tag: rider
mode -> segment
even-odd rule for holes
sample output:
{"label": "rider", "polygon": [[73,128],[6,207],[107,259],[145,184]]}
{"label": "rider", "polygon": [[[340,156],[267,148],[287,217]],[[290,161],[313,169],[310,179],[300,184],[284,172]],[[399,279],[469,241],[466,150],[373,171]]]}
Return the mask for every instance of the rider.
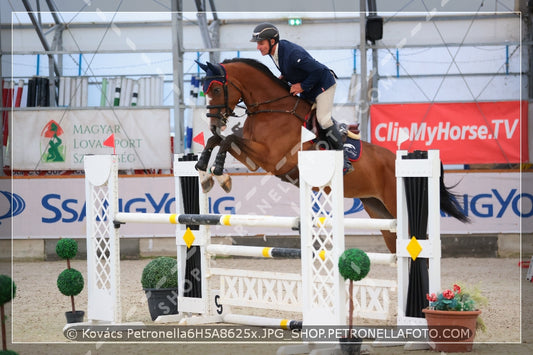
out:
{"label": "rider", "polygon": [[[279,31],[273,24],[264,22],[256,26],[253,32],[251,42],[257,42],[257,48],[263,56],[269,55],[281,73],[281,78],[291,83],[290,92],[293,96],[301,93],[301,97],[316,103],[316,114],[319,125],[324,129],[329,148],[337,150],[343,150],[343,143],[341,134],[332,120],[332,111],[336,86],[336,76],[329,68],[315,60],[305,49],[298,45],[289,41],[279,39]],[[353,169],[345,151],[344,155],[343,174],[350,173]]]}

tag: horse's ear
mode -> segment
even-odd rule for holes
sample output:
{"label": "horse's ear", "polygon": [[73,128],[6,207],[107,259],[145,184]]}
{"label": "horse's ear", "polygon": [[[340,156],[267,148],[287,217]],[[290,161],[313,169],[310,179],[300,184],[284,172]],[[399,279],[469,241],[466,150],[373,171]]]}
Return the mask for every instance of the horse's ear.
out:
{"label": "horse's ear", "polygon": [[[208,65],[206,65],[202,63],[197,60],[194,61],[199,65],[201,69],[207,72],[208,68]],[[209,64],[208,62],[207,64]]]}
{"label": "horse's ear", "polygon": [[219,74],[219,70],[216,66],[209,62],[206,62],[207,66],[213,73],[218,74]]}

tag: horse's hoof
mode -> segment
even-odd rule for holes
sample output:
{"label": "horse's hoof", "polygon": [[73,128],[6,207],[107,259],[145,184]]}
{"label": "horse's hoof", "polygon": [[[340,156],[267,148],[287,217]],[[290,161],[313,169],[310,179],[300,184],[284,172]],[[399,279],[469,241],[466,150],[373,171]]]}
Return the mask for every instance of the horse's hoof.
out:
{"label": "horse's hoof", "polygon": [[222,175],[215,175],[215,177],[222,188],[226,193],[229,193],[230,192],[232,188],[232,183],[231,178],[228,174],[224,174]]}
{"label": "horse's hoof", "polygon": [[225,183],[221,185],[221,186],[226,193],[229,193],[231,191],[232,187],[232,183],[231,179],[228,179]]}
{"label": "horse's hoof", "polygon": [[214,184],[214,180],[211,178],[201,181],[201,185],[203,193],[207,193],[213,188]]}
{"label": "horse's hoof", "polygon": [[199,174],[200,184],[201,184],[203,193],[206,193],[210,191],[214,185],[214,182],[211,174],[206,172],[207,171],[198,170]]}

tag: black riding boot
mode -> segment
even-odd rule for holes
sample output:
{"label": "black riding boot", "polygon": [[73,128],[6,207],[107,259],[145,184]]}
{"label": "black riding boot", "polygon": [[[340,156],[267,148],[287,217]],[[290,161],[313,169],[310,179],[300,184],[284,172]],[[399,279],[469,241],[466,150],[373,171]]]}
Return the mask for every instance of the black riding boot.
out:
{"label": "black riding boot", "polygon": [[325,129],[324,128],[324,132],[326,139],[330,146],[330,149],[335,150],[342,150],[344,158],[343,169],[343,176],[353,171],[354,169],[348,157],[346,152],[344,150],[342,137],[340,133],[335,124],[330,127]]}

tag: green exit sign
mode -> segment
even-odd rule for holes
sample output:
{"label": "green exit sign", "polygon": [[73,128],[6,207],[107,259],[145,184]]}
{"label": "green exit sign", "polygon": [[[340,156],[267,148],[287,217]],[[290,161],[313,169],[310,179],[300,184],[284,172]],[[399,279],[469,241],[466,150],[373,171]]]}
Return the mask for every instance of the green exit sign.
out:
{"label": "green exit sign", "polygon": [[302,25],[302,19],[300,18],[289,18],[288,23],[291,26],[297,26]]}

